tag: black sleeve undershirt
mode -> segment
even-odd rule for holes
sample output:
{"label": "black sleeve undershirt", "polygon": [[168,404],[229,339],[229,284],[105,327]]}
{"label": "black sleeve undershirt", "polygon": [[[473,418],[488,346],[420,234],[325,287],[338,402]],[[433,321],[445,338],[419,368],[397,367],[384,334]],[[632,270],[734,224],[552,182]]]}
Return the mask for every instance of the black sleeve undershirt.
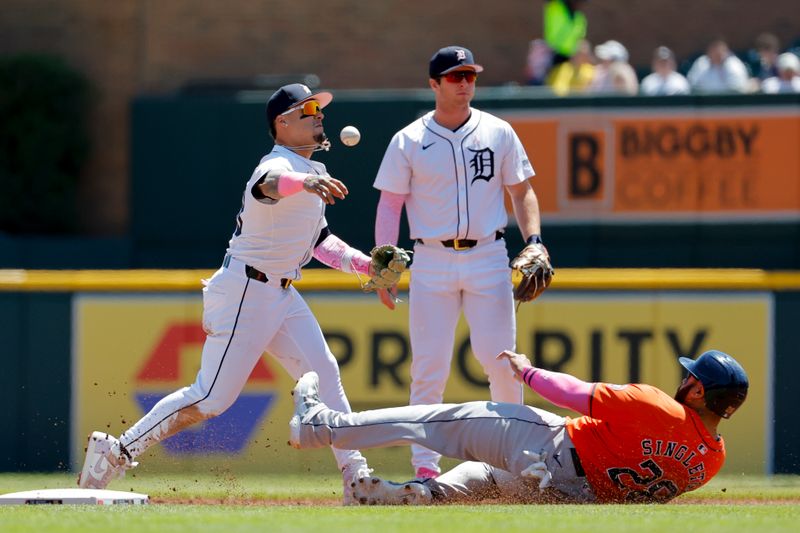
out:
{"label": "black sleeve undershirt", "polygon": [[315,244],[314,247],[315,248],[321,244],[330,234],[331,236],[331,232],[328,226],[326,226],[321,230],[320,235]]}

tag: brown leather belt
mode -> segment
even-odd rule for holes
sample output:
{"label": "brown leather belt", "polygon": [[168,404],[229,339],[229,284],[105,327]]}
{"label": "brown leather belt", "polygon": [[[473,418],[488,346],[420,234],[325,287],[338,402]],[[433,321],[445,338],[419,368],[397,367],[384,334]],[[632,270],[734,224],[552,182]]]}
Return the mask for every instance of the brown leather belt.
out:
{"label": "brown leather belt", "polygon": [[[444,247],[451,248],[458,251],[470,249],[476,246],[479,241],[471,239],[451,239],[449,240],[440,241]],[[498,230],[495,235],[495,241],[503,238],[504,233]],[[425,244],[422,239],[417,239],[416,242],[420,244]]]}

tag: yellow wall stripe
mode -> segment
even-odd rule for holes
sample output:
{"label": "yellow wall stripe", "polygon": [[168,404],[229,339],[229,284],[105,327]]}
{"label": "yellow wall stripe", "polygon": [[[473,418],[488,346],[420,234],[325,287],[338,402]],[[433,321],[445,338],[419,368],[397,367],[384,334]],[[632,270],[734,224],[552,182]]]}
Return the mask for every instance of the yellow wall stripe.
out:
{"label": "yellow wall stripe", "polygon": [[[783,291],[800,290],[800,271],[768,271],[753,269],[573,269],[557,269],[551,289],[576,290],[748,290]],[[154,291],[181,292],[198,290],[202,287],[201,280],[210,277],[214,272],[210,270],[24,270],[0,269],[0,292],[143,292]],[[308,269],[303,271],[303,279],[296,283],[297,287],[306,290],[359,290],[359,282],[355,275],[343,273],[329,269]],[[402,291],[408,287],[408,274],[404,274],[400,284]],[[516,272],[513,280],[519,280]]]}

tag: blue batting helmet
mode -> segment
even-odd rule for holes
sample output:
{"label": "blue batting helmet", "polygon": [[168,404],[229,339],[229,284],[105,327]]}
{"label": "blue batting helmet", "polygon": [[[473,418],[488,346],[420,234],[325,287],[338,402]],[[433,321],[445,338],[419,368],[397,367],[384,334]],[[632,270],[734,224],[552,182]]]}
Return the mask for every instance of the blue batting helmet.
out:
{"label": "blue batting helmet", "polygon": [[713,412],[723,418],[729,418],[742,404],[745,400],[749,385],[747,374],[742,367],[734,358],[727,354],[716,350],[711,350],[703,353],[695,360],[685,357],[680,357],[679,362],[688,372],[702,383],[705,391],[706,406]]}

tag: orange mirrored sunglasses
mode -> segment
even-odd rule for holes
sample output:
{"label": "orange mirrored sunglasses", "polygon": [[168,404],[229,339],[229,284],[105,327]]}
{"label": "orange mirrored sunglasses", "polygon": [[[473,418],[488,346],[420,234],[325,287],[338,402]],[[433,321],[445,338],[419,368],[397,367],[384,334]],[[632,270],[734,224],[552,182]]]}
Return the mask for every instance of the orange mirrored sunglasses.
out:
{"label": "orange mirrored sunglasses", "polygon": [[468,83],[473,83],[477,78],[477,73],[473,71],[454,71],[443,75],[442,77],[451,83],[460,83],[463,79]]}
{"label": "orange mirrored sunglasses", "polygon": [[293,107],[286,111],[280,114],[282,115],[286,115],[291,113],[298,109],[302,109],[302,116],[314,116],[320,112],[321,108],[320,103],[314,100],[310,100],[303,103],[302,106]]}

